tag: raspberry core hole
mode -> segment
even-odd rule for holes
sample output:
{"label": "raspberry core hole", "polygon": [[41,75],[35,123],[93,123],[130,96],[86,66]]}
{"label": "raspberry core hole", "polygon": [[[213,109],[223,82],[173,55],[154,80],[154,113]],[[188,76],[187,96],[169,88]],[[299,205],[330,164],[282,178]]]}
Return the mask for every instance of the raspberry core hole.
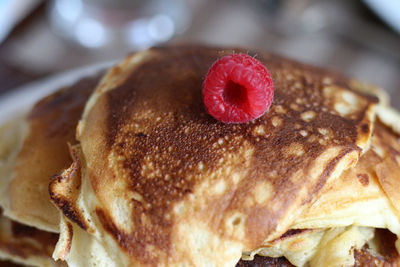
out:
{"label": "raspberry core hole", "polygon": [[231,105],[235,105],[239,107],[241,107],[247,103],[247,92],[246,88],[241,85],[229,80],[226,85],[224,89],[223,96],[224,101],[229,104]]}

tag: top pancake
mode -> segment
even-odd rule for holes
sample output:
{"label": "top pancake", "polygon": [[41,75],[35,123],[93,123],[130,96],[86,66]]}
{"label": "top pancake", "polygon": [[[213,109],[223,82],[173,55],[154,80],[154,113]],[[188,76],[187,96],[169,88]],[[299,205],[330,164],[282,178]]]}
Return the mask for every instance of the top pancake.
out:
{"label": "top pancake", "polygon": [[[4,145],[0,145],[0,154],[4,152],[4,158],[8,159],[6,164],[0,166],[2,187],[5,192],[1,195],[1,204],[4,208],[6,215],[22,223],[53,232],[58,232],[59,218],[59,213],[50,201],[48,186],[51,177],[69,166],[72,162],[69,154],[68,143],[75,144],[75,129],[87,100],[99,81],[99,77],[84,78],[75,84],[65,88],[39,101],[28,114],[26,119],[20,120],[18,124],[26,125],[23,137],[18,138],[20,145],[14,144],[8,150],[6,145],[11,144],[10,140],[22,134],[15,134],[3,139]],[[12,132],[9,127],[2,130],[4,136]],[[17,129],[18,133],[22,131]],[[17,153],[16,157],[12,155]]]}
{"label": "top pancake", "polygon": [[[131,56],[109,72],[87,104],[78,134],[82,150],[77,152],[82,169],[82,184],[78,191],[83,201],[70,203],[76,209],[64,211],[65,215],[88,231],[95,234],[107,232],[115,241],[102,243],[114,251],[122,251],[132,266],[153,265],[174,265],[178,264],[232,266],[239,260],[242,251],[257,247],[265,240],[277,237],[284,233],[299,213],[310,204],[327,180],[337,178],[344,169],[355,165],[359,156],[367,146],[373,122],[376,99],[352,90],[347,79],[343,76],[267,53],[257,53],[256,58],[264,63],[271,74],[275,84],[275,98],[270,110],[259,119],[245,124],[223,124],[205,113],[201,96],[202,81],[208,69],[216,59],[234,52],[255,53],[246,50],[217,49],[202,47],[165,47],[152,49]],[[65,203],[75,193],[56,187],[71,178],[71,170],[54,181],[50,189],[55,203]]]}

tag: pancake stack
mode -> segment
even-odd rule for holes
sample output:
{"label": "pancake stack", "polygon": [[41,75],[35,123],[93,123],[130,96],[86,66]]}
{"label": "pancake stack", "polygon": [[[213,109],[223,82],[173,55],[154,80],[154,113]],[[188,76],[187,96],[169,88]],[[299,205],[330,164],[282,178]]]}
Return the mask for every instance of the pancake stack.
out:
{"label": "pancake stack", "polygon": [[[360,83],[337,73],[297,62],[266,52],[198,46],[175,46],[154,48],[131,55],[107,72],[96,87],[99,77],[81,81],[39,102],[24,120],[2,130],[1,153],[4,164],[0,166],[2,195],[0,201],[6,217],[29,226],[42,236],[59,233],[57,245],[48,237],[47,248],[54,248],[52,262],[48,253],[42,258],[53,264],[67,264],[71,266],[365,266],[400,265],[400,193],[400,171],[399,114],[391,108],[384,92],[378,88]],[[232,53],[244,53],[254,56],[268,68],[275,85],[275,98],[269,111],[256,120],[241,124],[225,124],[217,121],[206,113],[201,97],[202,83],[209,67],[219,58]],[[10,260],[18,260],[24,257],[7,252],[0,244],[0,249]],[[19,261],[27,264],[43,266],[41,263]]]}
{"label": "pancake stack", "polygon": [[51,257],[59,236],[59,212],[50,201],[48,186],[52,176],[72,163],[67,145],[76,143],[75,134],[75,128],[88,98],[96,86],[101,75],[97,76],[83,79],[71,86],[62,89],[38,102],[25,116],[14,118],[0,128],[0,204],[3,210],[0,216],[0,258],[31,266],[66,266],[66,262],[56,261]]}

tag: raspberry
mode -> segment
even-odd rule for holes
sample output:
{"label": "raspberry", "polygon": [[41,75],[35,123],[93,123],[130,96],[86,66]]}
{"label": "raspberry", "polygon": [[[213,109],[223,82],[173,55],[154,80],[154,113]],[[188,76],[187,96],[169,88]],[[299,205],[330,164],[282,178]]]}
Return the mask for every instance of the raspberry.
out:
{"label": "raspberry", "polygon": [[269,108],[273,100],[274,90],[272,79],[265,66],[260,62],[252,57],[245,54],[230,54],[214,62],[208,72],[203,84],[203,92],[202,90],[203,101],[207,112],[216,119],[225,123],[244,123],[255,119],[263,115]]}

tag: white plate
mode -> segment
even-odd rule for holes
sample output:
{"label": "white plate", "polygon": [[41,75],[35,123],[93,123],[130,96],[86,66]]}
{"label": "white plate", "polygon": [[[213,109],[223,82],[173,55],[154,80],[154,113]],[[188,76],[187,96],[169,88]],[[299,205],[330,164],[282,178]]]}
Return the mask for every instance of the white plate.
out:
{"label": "white plate", "polygon": [[81,78],[92,75],[103,69],[110,67],[118,61],[113,61],[111,62],[106,62],[80,68],[60,73],[42,80],[37,81],[12,90],[0,98],[0,125],[15,116],[25,112],[31,108],[38,100],[61,88],[72,84]]}
{"label": "white plate", "polygon": [[390,26],[399,33],[400,33],[400,1],[398,0],[364,0],[365,3],[383,20]]}

